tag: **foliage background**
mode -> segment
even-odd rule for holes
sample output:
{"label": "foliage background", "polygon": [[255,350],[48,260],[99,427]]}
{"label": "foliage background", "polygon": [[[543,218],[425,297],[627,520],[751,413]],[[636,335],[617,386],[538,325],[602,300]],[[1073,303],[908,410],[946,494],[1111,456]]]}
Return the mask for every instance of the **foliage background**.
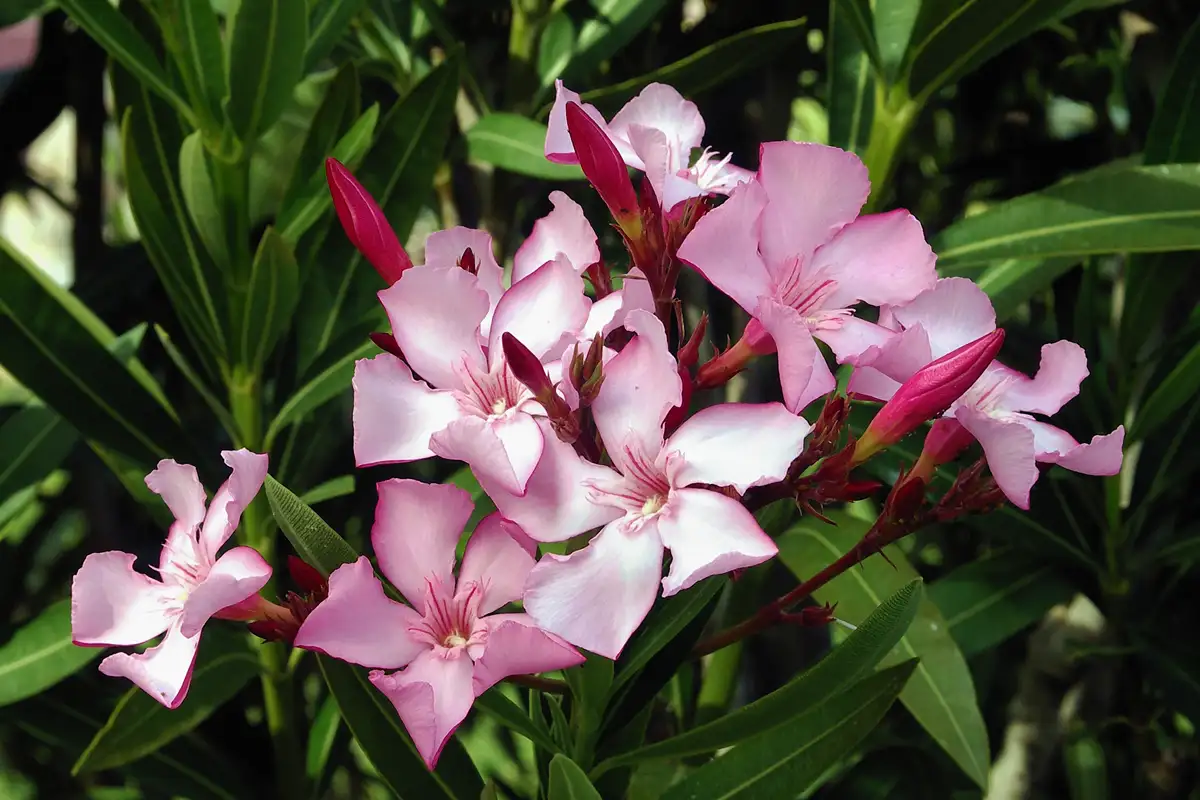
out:
{"label": "foliage background", "polygon": [[[384,206],[418,263],[425,232],[456,224],[487,227],[509,258],[557,187],[569,192],[598,224],[606,214],[574,170],[541,162],[539,130],[555,74],[610,114],[659,70],[698,104],[708,124],[706,143],[753,169],[759,142],[789,137],[855,148],[873,171],[875,210],[906,206],[923,222],[946,274],[968,274],[989,290],[1008,333],[1003,360],[1031,371],[1042,343],[1068,337],[1088,348],[1093,375],[1059,419],[1079,437],[1124,423],[1130,431],[1126,474],[1102,481],[1054,471],[1041,480],[1029,515],[1009,511],[917,534],[895,556],[898,572],[876,559],[817,594],[853,622],[907,580],[909,567],[927,580],[926,641],[914,641],[942,696],[909,699],[809,791],[818,798],[980,797],[970,772],[991,777],[987,797],[1200,797],[1195,721],[1200,713],[1200,653],[1193,641],[1199,536],[1194,394],[1200,386],[1200,321],[1195,251],[1200,235],[1200,35],[1190,0],[1011,2],[910,2],[583,2],[311,2],[313,18],[345,6],[296,87],[281,78],[279,118],[255,147],[241,248],[321,191],[318,166],[325,151],[375,102],[381,115],[352,160],[368,187],[396,186]],[[121,118],[128,106],[154,107],[119,68],[106,91],[104,51],[77,21],[90,3],[9,1],[0,11],[0,25],[41,14],[39,55],[0,95],[0,179],[8,209],[60,204],[71,220],[67,283],[95,317],[67,314],[71,301],[18,266],[29,235],[0,250],[0,363],[13,373],[0,406],[0,643],[0,780],[2,797],[262,796],[273,777],[256,660],[236,636],[210,643],[233,665],[194,716],[169,722],[148,714],[141,731],[71,771],[126,692],[62,645],[69,578],[88,552],[115,548],[150,556],[163,540],[162,511],[135,490],[158,446],[212,475],[212,457],[241,422],[231,378],[195,344],[195,304],[181,304],[147,246],[128,156],[149,157],[146,148],[122,146]],[[374,481],[399,473],[443,481],[455,471],[449,463],[355,472],[349,445],[349,363],[372,350],[374,272],[344,267],[351,255],[326,206],[296,245],[295,317],[269,321],[253,403],[264,412],[251,439],[271,439],[272,472],[358,547],[374,510]],[[779,628],[680,671],[659,696],[649,730],[656,739],[766,694],[821,657],[836,631]],[[751,572],[725,592],[709,624],[736,621],[833,557],[853,542],[854,508],[836,529],[783,519],[780,562]],[[307,753],[330,797],[388,796],[330,705],[311,664],[296,687],[314,729]],[[900,64],[885,35],[894,26],[946,30],[911,67],[909,89],[929,86],[922,108],[873,79],[850,15],[872,6],[881,65]],[[530,747],[478,712],[462,737],[481,772],[517,794],[532,792]],[[40,172],[28,149],[67,110],[73,117],[74,176]],[[691,317],[709,308],[714,342],[741,330],[734,308],[697,280],[683,283]],[[102,397],[129,396],[128,416],[153,442],[147,447],[93,408],[64,377],[75,371]],[[647,798],[696,763],[639,768],[628,795]],[[766,363],[731,388],[746,400],[772,399],[774,370]],[[57,372],[29,356],[23,330],[67,365]],[[136,368],[112,369],[93,362],[96,341]],[[133,381],[158,386],[178,418],[170,420]],[[126,0],[122,9],[155,41],[143,8]],[[940,85],[928,78],[940,63],[963,65]],[[916,451],[891,450],[885,478]],[[601,245],[619,263],[620,243],[610,231]],[[984,749],[962,730],[978,718]],[[49,648],[54,657],[29,667],[28,655]],[[80,324],[94,335],[89,347],[77,343]],[[1037,194],[1083,172],[1083,180]],[[49,230],[51,211],[32,220]]]}

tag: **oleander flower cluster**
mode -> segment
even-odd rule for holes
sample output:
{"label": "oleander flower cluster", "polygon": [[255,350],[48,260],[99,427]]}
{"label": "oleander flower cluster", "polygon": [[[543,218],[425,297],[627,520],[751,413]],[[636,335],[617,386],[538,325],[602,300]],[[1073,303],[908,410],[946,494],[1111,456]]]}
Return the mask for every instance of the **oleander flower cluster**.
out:
{"label": "oleander flower cluster", "polygon": [[[811,143],[763,143],[755,172],[703,147],[704,123],[696,107],[668,85],[651,84],[609,121],[559,82],[544,146],[551,162],[579,164],[610,213],[630,257],[626,265],[603,261],[596,230],[576,201],[561,191],[504,268],[487,231],[458,227],[430,234],[421,265],[412,263],[372,196],[332,158],[326,168],[334,205],[346,234],[388,285],[377,294],[392,330],[372,336],[381,352],[356,364],[353,381],[354,458],[360,468],[441,458],[467,464],[495,507],[458,547],[475,506],[467,491],[401,478],[381,481],[371,536],[372,553],[322,576],[293,562],[293,581],[304,590],[281,605],[259,596],[272,569],[255,550],[242,545],[218,554],[267,475],[267,457],[242,450],[223,454],[232,475],[207,505],[194,469],[165,460],[146,480],[175,516],[153,578],[134,569],[133,555],[113,552],[90,555],[74,580],[72,622],[76,644],[126,647],[164,637],[144,652],[110,654],[99,666],[105,674],[127,677],[170,708],[184,699],[202,628],[212,618],[250,620],[258,633],[370,669],[370,681],[389,699],[430,768],[479,695],[505,678],[570,669],[591,655],[617,660],[656,602],[710,578],[765,563],[778,549],[752,513],[767,501],[789,497],[806,512],[880,491],[854,470],[930,421],[923,450],[889,496],[876,529],[902,533],[928,504],[925,488],[933,472],[977,445],[983,457],[943,504],[930,507],[937,518],[987,510],[1003,500],[1025,509],[1040,472],[1054,464],[1087,475],[1115,475],[1122,462],[1123,428],[1082,443],[1046,420],[1077,394],[1088,369],[1084,350],[1068,340],[1047,344],[1033,378],[996,361],[1004,339],[987,295],[969,279],[940,279],[920,222],[905,210],[862,214],[870,189],[866,168],[853,153]],[[744,310],[750,322],[725,350],[708,348],[704,316],[686,330],[675,286],[683,270],[692,270]],[[755,359],[772,356],[778,365],[779,402],[722,402],[724,386]],[[882,402],[871,424],[855,437],[846,422],[847,400]],[[849,367],[849,382],[838,388],[836,365]]]}

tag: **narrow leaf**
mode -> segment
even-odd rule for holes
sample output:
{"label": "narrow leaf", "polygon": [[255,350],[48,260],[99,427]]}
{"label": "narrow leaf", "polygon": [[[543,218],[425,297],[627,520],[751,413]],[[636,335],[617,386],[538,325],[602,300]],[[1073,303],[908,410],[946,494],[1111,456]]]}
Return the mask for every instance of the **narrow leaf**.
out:
{"label": "narrow leaf", "polygon": [[551,14],[544,24],[539,40],[537,56],[537,73],[542,87],[551,86],[562,73],[572,56],[576,38],[576,29],[571,17],[564,9],[558,9]]}
{"label": "narrow leaf", "polygon": [[169,0],[164,4],[161,18],[165,35],[177,55],[178,63],[194,107],[200,109],[201,128],[212,137],[219,137],[225,119],[221,106],[226,90],[224,50],[218,17],[211,0]]}
{"label": "narrow leaf", "polygon": [[303,73],[306,46],[308,41],[306,0],[255,0],[238,4],[234,19],[229,51],[229,82],[226,112],[234,132],[246,146],[251,143],[280,117]]}
{"label": "narrow leaf", "polygon": [[1195,402],[1197,393],[1200,389],[1200,342],[1197,342],[1153,391],[1138,412],[1130,437],[1133,442],[1144,439],[1164,426],[1176,412]]}
{"label": "narrow leaf", "polygon": [[78,647],[72,643],[70,618],[71,602],[69,598],[53,604],[16,631],[12,638],[0,647],[0,706],[6,706],[44,691],[77,671],[102,654],[104,648],[92,648]]}
{"label": "narrow leaf", "polygon": [[490,164],[515,173],[548,180],[580,180],[585,178],[579,166],[556,164],[545,159],[543,147],[547,131],[546,125],[516,114],[504,112],[496,112],[482,117],[466,134],[469,155],[471,159]]}
{"label": "narrow leaf", "polygon": [[475,699],[475,706],[495,719],[500,723],[528,739],[539,747],[552,753],[558,753],[560,749],[550,736],[548,731],[536,724],[527,713],[504,695],[499,687],[494,687]]}
{"label": "narrow leaf", "polygon": [[273,514],[281,529],[301,558],[327,576],[339,566],[356,560],[358,555],[353,548],[292,492],[268,475],[264,487]]}
{"label": "narrow leaf", "polygon": [[566,755],[556,754],[550,761],[549,800],[601,800],[601,795],[592,784],[583,770]]}
{"label": "narrow leaf", "polygon": [[307,743],[305,771],[308,778],[314,784],[318,783],[324,775],[341,727],[341,720],[336,699],[330,694],[325,699],[312,723]]}
{"label": "narrow leaf", "polygon": [[345,496],[353,493],[355,484],[354,475],[342,475],[328,480],[307,491],[300,499],[307,505],[311,506],[332,499]]}
{"label": "narrow leaf", "polygon": [[1008,259],[989,266],[975,281],[988,295],[996,312],[998,322],[1002,322],[1010,317],[1031,298],[1049,288],[1056,279],[1079,264],[1079,258],[1063,257],[1046,259]]}
{"label": "narrow leaf", "polygon": [[666,4],[666,0],[594,0],[591,4],[596,14],[582,25],[575,47],[575,53],[564,71],[563,76],[567,85],[583,79],[594,71],[601,63],[614,55],[655,19]]}
{"label": "narrow leaf", "polygon": [[308,28],[309,34],[304,59],[304,73],[312,72],[317,66],[331,51],[349,27],[353,19],[365,4],[365,0],[318,0],[314,3],[310,0],[309,21]]}
{"label": "narrow leaf", "polygon": [[78,440],[78,433],[54,411],[40,404],[30,404],[14,414],[0,427],[0,502],[16,493],[41,481],[62,463]]}
{"label": "narrow leaf", "polygon": [[866,150],[875,108],[876,80],[869,52],[864,46],[855,15],[861,3],[856,0],[830,0],[830,27],[827,44],[827,69],[829,77],[829,144],[862,155]]}
{"label": "narrow leaf", "polygon": [[289,397],[270,424],[266,438],[268,447],[284,429],[301,420],[318,407],[349,390],[356,360],[378,354],[379,350],[370,340],[320,369]]}
{"label": "narrow leaf", "polygon": [[220,268],[228,271],[231,263],[223,216],[215,195],[209,163],[200,131],[195,131],[185,139],[179,153],[179,184],[189,216],[208,253]]}
{"label": "narrow leaf", "polygon": [[240,327],[240,348],[242,363],[259,367],[265,362],[276,342],[291,326],[299,292],[299,269],[291,248],[273,227],[268,227],[262,237],[251,268],[249,287]]}

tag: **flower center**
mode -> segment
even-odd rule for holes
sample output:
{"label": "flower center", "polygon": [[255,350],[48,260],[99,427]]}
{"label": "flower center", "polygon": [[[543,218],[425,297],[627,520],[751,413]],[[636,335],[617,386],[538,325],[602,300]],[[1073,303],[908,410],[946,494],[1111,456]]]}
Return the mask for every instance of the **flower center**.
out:
{"label": "flower center", "polygon": [[646,498],[641,509],[642,516],[651,516],[657,513],[662,509],[666,502],[666,498],[663,495],[657,494]]}
{"label": "flower center", "polygon": [[502,397],[494,400],[492,404],[492,415],[498,415],[503,414],[508,408],[507,400]]}
{"label": "flower center", "polygon": [[466,413],[487,419],[505,414],[531,395],[528,389],[515,378],[503,360],[486,371],[464,359],[456,369],[463,388],[456,393],[461,407]]}
{"label": "flower center", "polygon": [[442,643],[445,648],[452,649],[457,647],[461,647],[467,644],[468,639],[458,632],[452,632],[444,638]]}

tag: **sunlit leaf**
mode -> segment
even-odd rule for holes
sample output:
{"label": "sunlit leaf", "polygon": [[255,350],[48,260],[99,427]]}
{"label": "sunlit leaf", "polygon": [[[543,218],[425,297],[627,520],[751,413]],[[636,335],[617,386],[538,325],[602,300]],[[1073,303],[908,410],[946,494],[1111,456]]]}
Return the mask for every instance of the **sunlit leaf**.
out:
{"label": "sunlit leaf", "polygon": [[11,638],[0,647],[0,706],[5,706],[42,692],[77,671],[102,654],[103,648],[78,647],[72,643],[70,615],[72,601],[68,598],[51,605],[16,631]]}

